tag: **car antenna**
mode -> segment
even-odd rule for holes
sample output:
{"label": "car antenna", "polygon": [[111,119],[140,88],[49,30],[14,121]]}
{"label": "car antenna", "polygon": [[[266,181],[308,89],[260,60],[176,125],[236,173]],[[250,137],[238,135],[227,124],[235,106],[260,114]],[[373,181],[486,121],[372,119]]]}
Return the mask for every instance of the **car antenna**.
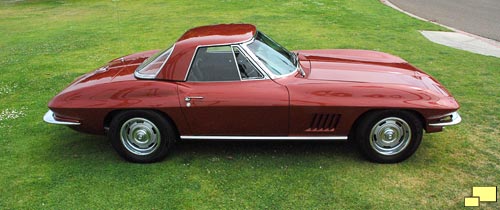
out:
{"label": "car antenna", "polygon": [[296,55],[296,59],[297,65],[301,74],[304,79],[306,75],[306,74],[304,70],[302,68],[300,64],[299,57],[299,53],[297,50]]}

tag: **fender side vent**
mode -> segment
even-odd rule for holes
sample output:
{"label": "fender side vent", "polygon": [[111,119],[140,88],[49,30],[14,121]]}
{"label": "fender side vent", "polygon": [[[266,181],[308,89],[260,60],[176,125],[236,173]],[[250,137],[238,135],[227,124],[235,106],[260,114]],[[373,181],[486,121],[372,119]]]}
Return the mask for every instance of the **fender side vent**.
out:
{"label": "fender side vent", "polygon": [[340,118],[340,114],[314,114],[311,122],[310,127],[305,130],[307,132],[333,132],[335,129],[338,123]]}

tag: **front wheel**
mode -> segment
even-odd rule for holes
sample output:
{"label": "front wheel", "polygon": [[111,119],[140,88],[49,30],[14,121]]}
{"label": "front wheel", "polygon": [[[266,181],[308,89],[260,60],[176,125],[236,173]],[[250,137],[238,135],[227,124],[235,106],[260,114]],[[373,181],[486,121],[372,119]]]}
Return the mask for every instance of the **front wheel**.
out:
{"label": "front wheel", "polygon": [[422,139],[422,133],[423,129],[422,124],[416,115],[407,111],[386,110],[369,113],[360,120],[360,123],[355,132],[356,139],[362,153],[369,159],[375,162],[386,163],[393,163],[400,162],[408,158],[416,151],[420,144]]}
{"label": "front wheel", "polygon": [[175,141],[176,135],[172,125],[161,115],[153,111],[145,110],[133,110],[120,113],[114,117],[110,124],[109,137],[113,146],[120,156],[132,162],[146,163],[159,161],[165,157]]}

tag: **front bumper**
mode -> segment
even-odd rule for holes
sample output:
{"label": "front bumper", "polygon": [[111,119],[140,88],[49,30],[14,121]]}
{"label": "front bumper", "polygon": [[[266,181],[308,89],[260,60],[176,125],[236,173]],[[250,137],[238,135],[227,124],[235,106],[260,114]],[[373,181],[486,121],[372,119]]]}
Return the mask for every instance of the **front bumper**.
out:
{"label": "front bumper", "polygon": [[43,120],[46,122],[51,124],[66,125],[80,125],[80,122],[67,121],[57,120],[54,115],[54,113],[50,110],[44,115]]}
{"label": "front bumper", "polygon": [[459,112],[455,112],[445,115],[446,116],[451,115],[451,121],[435,123],[430,123],[429,126],[436,127],[450,126],[455,125],[460,123],[462,119],[458,113]]}

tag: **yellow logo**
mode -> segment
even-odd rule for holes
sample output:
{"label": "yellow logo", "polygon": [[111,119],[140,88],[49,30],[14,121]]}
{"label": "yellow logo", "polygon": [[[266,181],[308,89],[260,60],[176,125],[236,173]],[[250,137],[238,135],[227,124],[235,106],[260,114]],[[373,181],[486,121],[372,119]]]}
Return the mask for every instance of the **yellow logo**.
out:
{"label": "yellow logo", "polygon": [[480,206],[480,202],[497,202],[497,187],[473,187],[472,192],[472,196],[468,197],[465,197],[464,202],[465,206],[468,207],[475,207]]}

